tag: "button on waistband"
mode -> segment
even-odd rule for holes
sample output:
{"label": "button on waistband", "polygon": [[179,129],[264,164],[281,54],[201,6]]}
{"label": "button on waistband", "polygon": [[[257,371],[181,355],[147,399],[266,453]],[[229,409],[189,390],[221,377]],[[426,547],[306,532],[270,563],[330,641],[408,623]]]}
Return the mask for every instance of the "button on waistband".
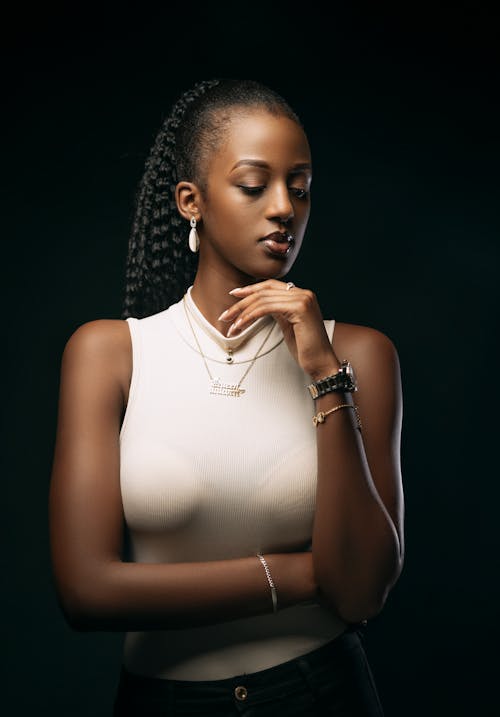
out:
{"label": "button on waistband", "polygon": [[236,687],[235,688],[234,693],[236,698],[241,701],[245,700],[247,697],[248,693],[247,688],[241,685]]}

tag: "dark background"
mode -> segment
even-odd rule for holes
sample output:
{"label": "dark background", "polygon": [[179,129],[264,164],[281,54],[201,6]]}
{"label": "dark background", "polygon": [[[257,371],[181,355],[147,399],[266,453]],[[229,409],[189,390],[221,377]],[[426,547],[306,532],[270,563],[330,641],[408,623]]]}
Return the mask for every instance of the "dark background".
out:
{"label": "dark background", "polygon": [[2,598],[3,706],[11,700],[17,715],[109,715],[120,666],[121,634],[75,633],[66,626],[57,605],[50,572],[46,507],[55,431],[60,358],[66,340],[81,323],[98,318],[119,318],[125,261],[134,194],[149,146],[172,101],[196,81],[219,75],[260,79],[282,93],[301,115],[310,139],[314,161],[313,208],[303,250],[288,278],[316,290],[326,318],[374,326],[390,336],[399,350],[404,392],[403,470],[406,504],[406,564],[381,614],[369,622],[364,642],[388,717],[422,715],[488,715],[496,713],[498,571],[497,366],[498,187],[499,181],[498,21],[481,2],[384,5],[333,2],[331,20],[317,3],[223,3],[172,9],[56,6],[39,10],[25,5],[4,28],[4,177],[6,181],[2,270],[4,351],[3,504]]}

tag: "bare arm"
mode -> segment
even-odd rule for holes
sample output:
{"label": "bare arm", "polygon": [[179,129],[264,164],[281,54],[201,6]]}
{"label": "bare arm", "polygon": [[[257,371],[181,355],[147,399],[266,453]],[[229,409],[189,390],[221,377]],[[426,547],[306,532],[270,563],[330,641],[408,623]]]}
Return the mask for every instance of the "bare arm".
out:
{"label": "bare arm", "polygon": [[359,381],[359,391],[352,396],[347,392],[327,394],[317,399],[311,412],[326,412],[343,403],[358,403],[363,429],[361,436],[356,428],[353,410],[349,407],[331,413],[317,427],[318,468],[316,502],[312,541],[314,571],[321,593],[345,621],[357,623],[380,612],[390,590],[400,575],[404,559],[404,507],[400,457],[400,441],[402,421],[402,392],[398,354],[392,341],[381,332],[370,327],[342,324],[336,328],[333,347],[328,338],[316,296],[311,290],[295,287],[291,290],[281,281],[271,279],[231,290],[239,301],[226,310],[224,321],[232,322],[231,331],[240,331],[261,316],[272,314],[280,324],[289,350],[301,368],[315,380],[335,373],[340,367],[340,359],[348,358],[352,363]]}
{"label": "bare arm", "polygon": [[[338,358],[349,358],[355,368],[359,390],[354,393],[329,393],[315,401],[314,412],[326,411],[341,403],[356,403],[362,423],[361,433],[357,430],[355,412],[350,409],[343,409],[329,415],[317,428],[318,456],[318,488],[313,534],[313,557],[318,582],[327,595],[335,596],[335,604],[345,620],[356,621],[370,617],[381,611],[390,590],[400,575],[404,559],[404,504],[400,460],[400,444],[402,417],[402,393],[398,354],[391,340],[381,332],[368,327],[344,326],[342,340],[337,349]],[[333,363],[326,373],[334,373],[339,363]]]}
{"label": "bare arm", "polygon": [[[122,560],[123,512],[119,482],[119,431],[124,408],[124,399],[118,372],[130,347],[129,329],[123,321],[96,320],[80,326],[66,343],[62,358],[57,430],[49,499],[50,540],[54,580],[60,605],[69,624],[76,630],[119,630],[180,629],[273,612],[271,594],[264,568],[257,557],[201,562],[162,564],[128,563]],[[279,609],[316,597],[317,592],[310,552],[265,555],[277,589]]]}

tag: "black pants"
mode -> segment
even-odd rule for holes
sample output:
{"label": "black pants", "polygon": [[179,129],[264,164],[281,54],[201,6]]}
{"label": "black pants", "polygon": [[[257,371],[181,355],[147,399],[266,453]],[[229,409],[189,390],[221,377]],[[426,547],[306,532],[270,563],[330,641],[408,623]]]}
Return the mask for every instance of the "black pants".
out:
{"label": "black pants", "polygon": [[328,643],[301,656],[260,671],[219,680],[190,681],[146,677],[130,673],[122,664],[113,717],[173,717],[192,715],[212,717],[318,717],[331,715],[337,717],[385,717],[361,639],[361,628],[343,633]]}

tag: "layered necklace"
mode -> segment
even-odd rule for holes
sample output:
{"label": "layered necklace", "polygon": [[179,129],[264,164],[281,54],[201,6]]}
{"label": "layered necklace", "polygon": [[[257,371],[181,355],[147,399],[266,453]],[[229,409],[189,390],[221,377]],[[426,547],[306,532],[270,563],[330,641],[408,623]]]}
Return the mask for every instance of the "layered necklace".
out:
{"label": "layered necklace", "polygon": [[[202,349],[189,315],[190,312],[186,303],[186,297],[184,294],[183,301],[184,311],[199,352],[204,362],[210,381],[210,394],[232,397],[239,397],[245,393],[245,389],[241,388],[241,385],[253,366],[256,360],[260,355],[275,326],[275,322],[272,320],[269,330],[266,334],[256,353],[250,361],[249,365],[242,376],[237,383],[229,383],[225,382],[219,377],[214,377],[211,372],[207,362],[207,358]],[[233,350],[231,347],[225,349],[227,353],[225,363],[230,364],[234,363]]]}

